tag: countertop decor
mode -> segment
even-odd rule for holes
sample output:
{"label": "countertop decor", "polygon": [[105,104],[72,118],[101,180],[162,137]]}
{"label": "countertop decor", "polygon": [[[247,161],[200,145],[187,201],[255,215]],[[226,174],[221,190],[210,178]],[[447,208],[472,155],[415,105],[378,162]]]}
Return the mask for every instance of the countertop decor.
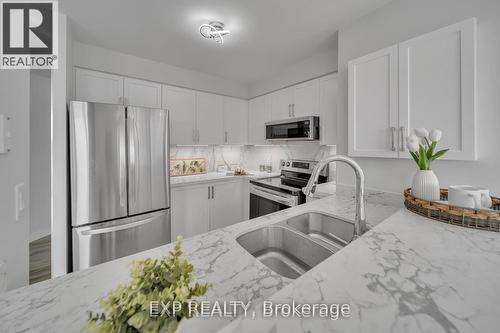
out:
{"label": "countertop decor", "polygon": [[170,162],[170,176],[174,177],[177,176],[185,176],[192,175],[203,174],[207,173],[207,162],[206,158],[188,158],[184,159],[172,159]]}
{"label": "countertop decor", "polygon": [[474,209],[452,206],[447,203],[448,196],[448,192],[445,188],[440,190],[440,201],[429,201],[420,199],[412,195],[411,189],[404,190],[405,205],[409,210],[420,215],[445,223],[471,228],[500,232],[500,198],[492,197],[492,209]]}
{"label": "countertop decor", "polygon": [[414,134],[410,135],[407,139],[406,145],[412,157],[420,169],[414,175],[412,183],[412,191],[414,196],[424,200],[433,201],[439,200],[440,188],[438,179],[430,167],[432,162],[445,154],[449,149],[444,149],[436,152],[437,143],[440,141],[442,134],[441,130],[435,129],[429,132],[426,128],[418,128],[414,130]]}
{"label": "countertop decor", "polygon": [[[191,314],[190,309],[200,306],[192,298],[204,295],[210,287],[208,283],[203,284],[193,283],[193,265],[185,258],[181,249],[181,240],[179,237],[175,244],[174,249],[170,251],[168,256],[157,259],[148,258],[138,261],[131,261],[131,281],[129,285],[118,287],[110,292],[107,299],[103,299],[100,303],[103,313],[91,313],[90,318],[85,327],[85,331],[97,333],[130,332],[163,332],[172,333],[176,331],[179,324],[183,318],[189,318]],[[151,313],[152,309],[151,302],[157,302],[163,313],[167,305],[169,315],[162,315]]]}

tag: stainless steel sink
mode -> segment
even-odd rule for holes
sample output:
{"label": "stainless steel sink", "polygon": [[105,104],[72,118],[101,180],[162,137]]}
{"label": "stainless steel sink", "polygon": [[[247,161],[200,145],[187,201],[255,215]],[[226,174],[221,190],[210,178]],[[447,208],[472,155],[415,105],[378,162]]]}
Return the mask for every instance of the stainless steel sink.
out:
{"label": "stainless steel sink", "polygon": [[333,251],[321,245],[314,240],[300,233],[281,225],[271,225],[248,232],[238,237],[237,242],[252,255],[268,267],[282,276],[293,279],[297,278],[313,267],[333,254]]}
{"label": "stainless steel sink", "polygon": [[325,244],[326,246],[336,248],[337,250],[347,245],[354,237],[354,223],[337,217],[315,212],[308,213],[289,218],[286,222],[287,225]]}

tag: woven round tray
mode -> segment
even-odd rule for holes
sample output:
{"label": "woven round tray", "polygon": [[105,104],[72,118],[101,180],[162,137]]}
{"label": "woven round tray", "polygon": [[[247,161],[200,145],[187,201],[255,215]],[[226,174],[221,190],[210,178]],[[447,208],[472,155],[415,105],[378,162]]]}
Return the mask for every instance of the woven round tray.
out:
{"label": "woven round tray", "polygon": [[[423,200],[415,197],[411,194],[411,189],[404,190],[405,204],[406,208],[411,211],[418,214],[441,222],[471,228],[500,232],[500,198],[492,197],[493,205],[491,209],[486,209],[478,210],[451,206],[446,202],[436,202]],[[441,189],[441,201],[448,201],[448,189]]]}

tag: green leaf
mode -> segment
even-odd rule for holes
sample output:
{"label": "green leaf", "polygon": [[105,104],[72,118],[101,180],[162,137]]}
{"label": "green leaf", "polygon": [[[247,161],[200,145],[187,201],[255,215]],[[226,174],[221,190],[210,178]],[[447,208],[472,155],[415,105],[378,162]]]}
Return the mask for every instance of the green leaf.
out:
{"label": "green leaf", "polygon": [[427,159],[429,159],[430,160],[433,155],[433,152],[437,144],[437,142],[432,142],[428,150],[427,151]]}
{"label": "green leaf", "polygon": [[441,157],[450,149],[444,149],[437,152],[437,153],[432,156],[432,160],[436,160],[436,159]]}

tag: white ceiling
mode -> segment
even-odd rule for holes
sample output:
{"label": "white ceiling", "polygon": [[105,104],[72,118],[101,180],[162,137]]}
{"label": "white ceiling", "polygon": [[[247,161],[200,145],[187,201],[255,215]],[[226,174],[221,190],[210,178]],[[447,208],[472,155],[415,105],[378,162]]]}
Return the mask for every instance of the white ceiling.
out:
{"label": "white ceiling", "polygon": [[[359,17],[391,1],[387,0],[204,0],[59,0],[60,10],[68,15],[75,39],[81,42],[185,68],[212,74],[246,83],[253,83],[279,73],[294,64],[319,52],[334,48],[335,33],[342,24]],[[212,40],[204,39],[199,35],[198,28],[200,24],[213,20],[223,21],[231,32],[222,47]]]}

